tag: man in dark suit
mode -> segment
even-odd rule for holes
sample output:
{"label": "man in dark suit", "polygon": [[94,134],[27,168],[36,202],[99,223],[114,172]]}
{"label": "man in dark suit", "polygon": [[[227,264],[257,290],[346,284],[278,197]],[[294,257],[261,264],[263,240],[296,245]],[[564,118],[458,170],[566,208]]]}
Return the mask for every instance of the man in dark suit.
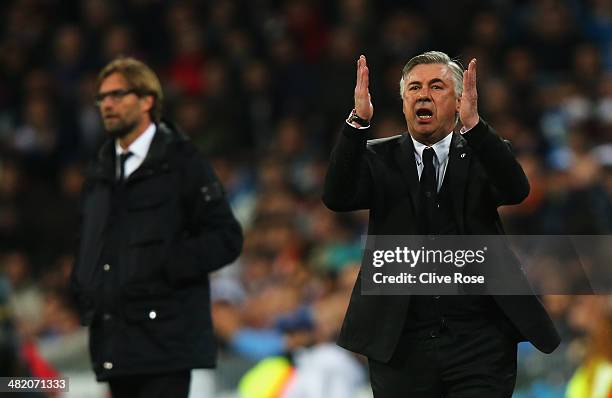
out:
{"label": "man in dark suit", "polygon": [[82,222],[79,249],[72,275],[72,287],[81,312],[82,322],[90,327],[90,352],[94,371],[99,381],[108,381],[113,397],[188,397],[191,369],[215,367],[216,350],[210,311],[209,273],[231,262],[239,255],[242,244],[241,229],[230,209],[222,187],[211,166],[198,152],[190,141],[169,124],[160,121],[162,94],[161,86],[154,72],[142,62],[129,58],[120,58],[107,65],[99,75],[97,101],[108,137],[88,171],[82,199]]}
{"label": "man in dark suit", "polygon": [[[354,108],[343,128],[332,154],[326,179],[323,200],[327,207],[335,211],[370,210],[368,235],[498,235],[504,232],[497,211],[498,206],[520,203],[529,193],[529,185],[526,176],[508,146],[477,113],[476,60],[471,61],[466,72],[444,53],[432,51],[413,57],[403,69],[400,87],[408,133],[384,139],[367,141],[366,133],[374,112],[368,88],[368,69],[364,55],[358,59]],[[536,296],[469,295],[455,296],[425,296],[362,295],[362,281],[358,278],[337,344],[366,356],[369,360],[371,383],[375,398],[407,397],[430,398],[482,398],[511,397],[516,378],[516,346],[518,341],[528,340],[546,354],[552,352],[560,342],[559,334]],[[459,132],[455,132],[460,121],[462,126]]]}

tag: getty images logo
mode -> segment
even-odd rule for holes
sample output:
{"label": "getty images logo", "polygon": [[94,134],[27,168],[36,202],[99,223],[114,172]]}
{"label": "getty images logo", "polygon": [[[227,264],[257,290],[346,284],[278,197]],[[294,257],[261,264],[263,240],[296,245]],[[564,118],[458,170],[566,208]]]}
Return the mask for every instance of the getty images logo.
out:
{"label": "getty images logo", "polygon": [[477,250],[456,250],[426,249],[423,247],[415,250],[405,247],[396,247],[395,250],[377,250],[373,251],[373,267],[381,267],[386,264],[395,263],[401,263],[414,267],[420,263],[424,264],[431,263],[442,264],[440,263],[451,264],[459,268],[472,263],[482,264],[485,260],[485,254],[487,247]]}

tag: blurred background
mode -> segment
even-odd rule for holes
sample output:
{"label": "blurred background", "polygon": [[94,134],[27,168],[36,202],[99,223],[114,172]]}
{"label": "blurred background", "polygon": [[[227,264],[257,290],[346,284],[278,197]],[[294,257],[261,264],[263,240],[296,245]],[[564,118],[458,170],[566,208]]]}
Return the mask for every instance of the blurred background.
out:
{"label": "blurred background", "polygon": [[[366,361],[333,345],[358,269],[368,213],[334,214],[323,207],[320,198],[327,160],[337,132],[352,108],[356,58],[361,54],[367,55],[375,114],[370,132],[374,138],[405,132],[398,86],[401,69],[408,58],[427,50],[441,50],[463,62],[478,58],[479,112],[505,138],[510,140],[531,182],[531,193],[523,205],[501,208],[508,234],[610,234],[612,227],[612,2],[605,0],[394,1],[390,0],[220,0],[198,1],[129,0],[2,0],[0,10],[0,376],[70,376],[71,397],[106,397],[105,386],[96,383],[89,366],[86,330],[81,328],[65,289],[72,264],[84,167],[104,137],[94,100],[98,70],[119,55],[135,56],[150,65],[160,76],[166,96],[164,117],[176,123],[209,156],[229,195],[230,202],[245,231],[245,247],[240,260],[212,276],[213,316],[220,345],[218,370],[194,372],[192,396],[237,397],[239,388],[246,397],[265,379],[291,386],[293,397],[368,397]],[[527,344],[519,345],[519,374],[515,398],[556,397],[608,398],[612,381],[612,300],[606,296],[545,296],[544,301],[563,336],[562,347],[546,357]]]}

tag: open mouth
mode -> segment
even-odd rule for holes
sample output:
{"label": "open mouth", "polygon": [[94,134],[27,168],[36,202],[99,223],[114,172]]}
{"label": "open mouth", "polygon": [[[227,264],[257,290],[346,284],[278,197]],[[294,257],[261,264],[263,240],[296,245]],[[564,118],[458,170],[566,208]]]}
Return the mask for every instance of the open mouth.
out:
{"label": "open mouth", "polygon": [[416,115],[419,120],[423,120],[424,121],[429,120],[433,117],[433,113],[431,110],[423,108],[416,110]]}

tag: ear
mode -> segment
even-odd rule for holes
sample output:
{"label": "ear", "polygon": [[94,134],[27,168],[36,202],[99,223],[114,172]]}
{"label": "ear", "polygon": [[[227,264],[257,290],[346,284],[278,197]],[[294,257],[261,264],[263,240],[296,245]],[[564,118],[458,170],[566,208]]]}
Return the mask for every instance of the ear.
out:
{"label": "ear", "polygon": [[459,113],[460,111],[462,96],[462,95],[458,96],[457,95],[456,102],[456,112]]}

